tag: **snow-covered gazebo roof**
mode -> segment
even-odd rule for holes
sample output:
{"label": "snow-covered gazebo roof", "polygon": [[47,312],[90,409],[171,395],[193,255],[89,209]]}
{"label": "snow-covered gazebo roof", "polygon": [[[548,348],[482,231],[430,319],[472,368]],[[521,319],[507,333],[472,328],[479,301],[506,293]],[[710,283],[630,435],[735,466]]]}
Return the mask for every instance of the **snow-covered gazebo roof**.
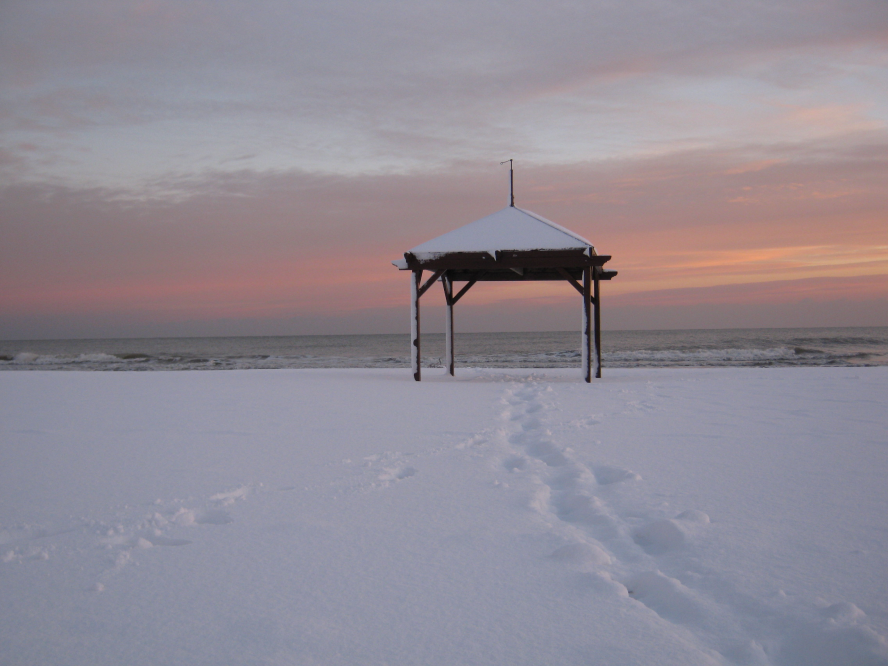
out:
{"label": "snow-covered gazebo roof", "polygon": [[[588,256],[595,255],[595,250],[591,243],[581,236],[535,213],[513,206],[508,207],[412,248],[407,254],[421,261],[428,261],[454,253],[486,253],[493,258],[497,252],[520,251],[559,251],[581,250]],[[391,262],[400,269],[407,270],[407,258]]]}
{"label": "snow-covered gazebo roof", "polygon": [[473,282],[480,281],[561,280],[579,281],[583,267],[596,267],[598,279],[611,279],[616,275],[616,271],[605,271],[602,267],[611,257],[599,255],[590,241],[572,231],[533,212],[514,206],[508,206],[503,209],[416,246],[403,254],[404,258],[391,262],[400,270],[423,270],[446,271],[452,280]]}

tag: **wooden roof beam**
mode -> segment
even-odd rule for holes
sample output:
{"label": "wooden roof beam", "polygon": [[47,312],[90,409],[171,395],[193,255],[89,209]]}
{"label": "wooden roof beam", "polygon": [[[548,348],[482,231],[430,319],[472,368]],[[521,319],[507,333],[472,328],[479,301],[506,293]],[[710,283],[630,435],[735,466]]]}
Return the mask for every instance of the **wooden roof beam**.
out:
{"label": "wooden roof beam", "polygon": [[484,269],[500,268],[504,269],[567,268],[601,267],[612,258],[608,255],[587,255],[583,252],[547,251],[533,251],[505,252],[497,251],[494,256],[486,252],[480,253],[454,252],[421,259],[409,252],[404,255],[407,268],[412,269],[446,270],[451,269]]}

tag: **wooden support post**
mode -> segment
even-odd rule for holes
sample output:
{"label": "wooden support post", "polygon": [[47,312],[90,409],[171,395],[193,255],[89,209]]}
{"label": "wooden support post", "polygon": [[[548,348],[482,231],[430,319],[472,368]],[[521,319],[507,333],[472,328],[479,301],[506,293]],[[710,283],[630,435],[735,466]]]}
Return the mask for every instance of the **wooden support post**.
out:
{"label": "wooden support post", "polygon": [[423,273],[422,269],[417,269],[412,271],[411,288],[411,361],[414,378],[417,382],[421,380],[420,326],[419,291]]}
{"label": "wooden support post", "polygon": [[602,378],[601,367],[601,307],[599,279],[599,273],[601,270],[598,266],[592,269],[594,277],[594,342],[595,358],[594,362],[595,370],[595,378]]}
{"label": "wooden support post", "polygon": [[592,375],[591,369],[592,363],[592,314],[591,310],[592,268],[587,266],[583,270],[583,314],[582,347],[581,352],[583,377],[586,382],[590,384]]}
{"label": "wooden support post", "polygon": [[445,370],[450,376],[454,376],[454,339],[453,306],[454,304],[452,282],[446,272],[442,279],[442,283],[444,291],[446,304],[445,317],[445,355],[444,364]]}

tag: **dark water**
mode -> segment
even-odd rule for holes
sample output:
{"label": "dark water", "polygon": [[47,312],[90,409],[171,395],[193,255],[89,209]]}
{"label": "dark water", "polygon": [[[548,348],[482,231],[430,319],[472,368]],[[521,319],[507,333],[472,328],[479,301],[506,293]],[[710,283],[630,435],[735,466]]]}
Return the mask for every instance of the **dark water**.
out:
{"label": "dark water", "polygon": [[[407,334],[387,335],[247,337],[13,341],[0,341],[0,370],[190,370],[282,368],[409,367],[409,340]],[[749,329],[667,331],[604,331],[602,335],[603,363],[605,367],[825,366],[888,365],[888,327],[865,328]],[[576,332],[542,333],[456,333],[457,366],[558,368],[580,366],[580,335]],[[425,334],[423,338],[423,366],[440,366],[444,343],[442,334]]]}

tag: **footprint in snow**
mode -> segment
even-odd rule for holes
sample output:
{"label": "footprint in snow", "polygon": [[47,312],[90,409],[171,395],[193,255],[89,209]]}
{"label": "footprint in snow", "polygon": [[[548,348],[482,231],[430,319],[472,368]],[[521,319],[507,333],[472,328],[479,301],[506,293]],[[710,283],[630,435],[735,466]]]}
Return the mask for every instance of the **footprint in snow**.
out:
{"label": "footprint in snow", "polygon": [[525,469],[528,461],[525,457],[518,455],[508,457],[503,463],[503,467],[510,472],[520,471]]}
{"label": "footprint in snow", "polygon": [[417,474],[419,470],[410,466],[405,467],[400,467],[384,468],[382,472],[377,476],[378,480],[385,482],[389,482],[401,480],[411,477]]}
{"label": "footprint in snow", "polygon": [[609,485],[629,481],[638,481],[642,479],[640,475],[630,470],[613,466],[597,466],[592,469],[598,485]]}
{"label": "footprint in snow", "polygon": [[565,465],[562,472],[554,476],[547,484],[554,490],[559,490],[568,491],[580,488],[590,480],[591,476],[586,468],[581,465]]}
{"label": "footprint in snow", "polygon": [[645,525],[634,532],[632,539],[650,555],[658,555],[681,548],[685,543],[686,537],[693,534],[697,527],[709,524],[710,520],[708,515],[702,511],[692,510],[687,510],[678,515],[675,519],[666,519],[656,520]]}
{"label": "footprint in snow", "polygon": [[545,463],[548,467],[562,467],[568,465],[570,462],[560,449],[551,443],[546,441],[540,441],[527,447],[527,452]]}
{"label": "footprint in snow", "polygon": [[[203,511],[196,511],[182,507],[173,514],[169,521],[179,526],[202,525],[222,525],[234,522],[234,519],[228,511],[220,508],[210,509]],[[155,513],[155,524],[161,527],[166,526],[161,521],[159,516]]]}
{"label": "footprint in snow", "polygon": [[710,523],[710,516],[701,511],[691,509],[683,512],[676,516],[676,520],[682,520],[689,523],[703,524],[704,525]]}
{"label": "footprint in snow", "polygon": [[597,567],[610,565],[612,561],[611,557],[600,547],[593,544],[580,542],[566,545],[561,547],[552,553],[549,557],[554,560],[565,563],[580,566],[585,566],[585,565]]}
{"label": "footprint in snow", "polygon": [[480,447],[487,443],[488,437],[484,434],[478,433],[456,445],[456,449],[461,450],[473,447]]}
{"label": "footprint in snow", "polygon": [[698,623],[703,617],[703,613],[699,603],[695,600],[693,592],[678,580],[667,576],[658,571],[646,571],[631,577],[625,584],[630,597],[639,601],[665,619],[681,624]]}
{"label": "footprint in snow", "polygon": [[673,520],[667,519],[653,521],[643,526],[634,532],[633,539],[644,551],[651,555],[657,555],[681,548],[685,540],[684,531]]}
{"label": "footprint in snow", "polygon": [[215,494],[210,497],[210,500],[222,505],[230,505],[239,500],[242,500],[246,498],[250,492],[250,487],[246,486],[241,486],[233,490]]}
{"label": "footprint in snow", "polygon": [[192,543],[191,541],[184,539],[178,539],[159,536],[154,536],[147,539],[151,544],[153,546],[164,546],[175,547],[188,545]]}
{"label": "footprint in snow", "polygon": [[599,420],[589,417],[591,418],[576,419],[571,421],[566,424],[569,426],[579,428],[590,428],[601,423]]}
{"label": "footprint in snow", "polygon": [[197,516],[195,522],[198,524],[203,524],[222,525],[234,522],[233,518],[229,512],[221,509],[210,509]]}

